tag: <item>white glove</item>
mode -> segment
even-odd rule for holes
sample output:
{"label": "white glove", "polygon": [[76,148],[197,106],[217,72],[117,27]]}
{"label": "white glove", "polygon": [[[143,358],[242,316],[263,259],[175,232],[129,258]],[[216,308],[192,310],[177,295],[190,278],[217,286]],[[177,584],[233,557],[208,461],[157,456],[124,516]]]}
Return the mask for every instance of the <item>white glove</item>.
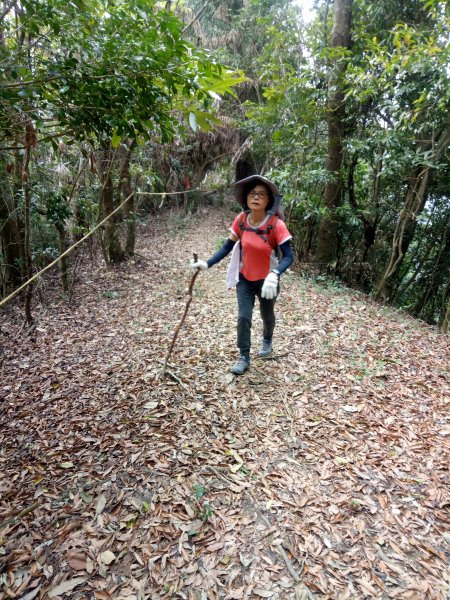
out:
{"label": "white glove", "polygon": [[279,276],[274,272],[270,272],[264,281],[262,288],[261,294],[262,298],[268,299],[270,300],[274,299],[277,295]]}
{"label": "white glove", "polygon": [[198,271],[204,271],[208,269],[208,265],[206,261],[200,260],[195,261],[194,259],[191,259],[190,265],[192,270],[194,273]]}

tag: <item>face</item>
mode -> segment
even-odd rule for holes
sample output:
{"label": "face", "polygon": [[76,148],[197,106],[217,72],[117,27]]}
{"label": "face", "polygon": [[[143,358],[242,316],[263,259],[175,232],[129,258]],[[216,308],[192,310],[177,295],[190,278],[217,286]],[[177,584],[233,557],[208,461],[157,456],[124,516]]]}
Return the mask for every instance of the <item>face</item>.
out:
{"label": "face", "polygon": [[257,210],[266,209],[270,201],[270,197],[269,190],[264,184],[256,184],[250,191],[247,195],[247,205],[250,210]]}

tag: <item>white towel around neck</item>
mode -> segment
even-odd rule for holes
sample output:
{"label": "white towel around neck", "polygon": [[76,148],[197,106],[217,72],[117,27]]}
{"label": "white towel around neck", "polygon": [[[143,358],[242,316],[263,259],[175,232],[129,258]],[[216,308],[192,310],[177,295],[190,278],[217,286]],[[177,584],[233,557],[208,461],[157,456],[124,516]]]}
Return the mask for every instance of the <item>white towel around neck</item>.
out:
{"label": "white towel around neck", "polygon": [[227,270],[226,285],[227,289],[230,289],[236,286],[239,280],[240,262],[240,241],[238,240],[234,246],[232,252],[231,259]]}

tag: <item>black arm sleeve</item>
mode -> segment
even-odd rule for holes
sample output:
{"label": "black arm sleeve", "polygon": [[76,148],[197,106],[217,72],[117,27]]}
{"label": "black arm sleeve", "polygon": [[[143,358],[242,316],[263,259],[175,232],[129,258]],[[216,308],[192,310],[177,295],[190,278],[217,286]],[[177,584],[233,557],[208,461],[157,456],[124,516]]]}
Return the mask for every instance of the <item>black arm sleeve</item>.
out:
{"label": "black arm sleeve", "polygon": [[207,260],[208,268],[210,268],[214,265],[219,262],[229,254],[232,250],[236,242],[228,238],[223,245],[212,257]]}
{"label": "black arm sleeve", "polygon": [[290,239],[279,246],[283,257],[278,266],[274,270],[280,274],[280,275],[289,268],[293,261],[293,257]]}

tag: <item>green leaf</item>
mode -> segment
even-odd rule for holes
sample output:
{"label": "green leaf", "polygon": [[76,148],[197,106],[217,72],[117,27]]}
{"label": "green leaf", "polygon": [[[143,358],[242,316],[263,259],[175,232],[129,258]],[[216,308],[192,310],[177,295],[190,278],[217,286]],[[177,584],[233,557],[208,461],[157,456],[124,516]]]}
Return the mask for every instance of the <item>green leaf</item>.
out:
{"label": "green leaf", "polygon": [[197,119],[196,115],[192,112],[190,112],[189,115],[189,124],[191,128],[194,132],[197,131]]}
{"label": "green leaf", "polygon": [[199,485],[194,485],[194,489],[195,497],[197,501],[201,499],[205,494],[206,493],[206,489],[203,486]]}
{"label": "green leaf", "polygon": [[116,130],[115,130],[111,139],[111,144],[113,148],[117,148],[118,147],[120,143],[122,138],[118,135]]}

